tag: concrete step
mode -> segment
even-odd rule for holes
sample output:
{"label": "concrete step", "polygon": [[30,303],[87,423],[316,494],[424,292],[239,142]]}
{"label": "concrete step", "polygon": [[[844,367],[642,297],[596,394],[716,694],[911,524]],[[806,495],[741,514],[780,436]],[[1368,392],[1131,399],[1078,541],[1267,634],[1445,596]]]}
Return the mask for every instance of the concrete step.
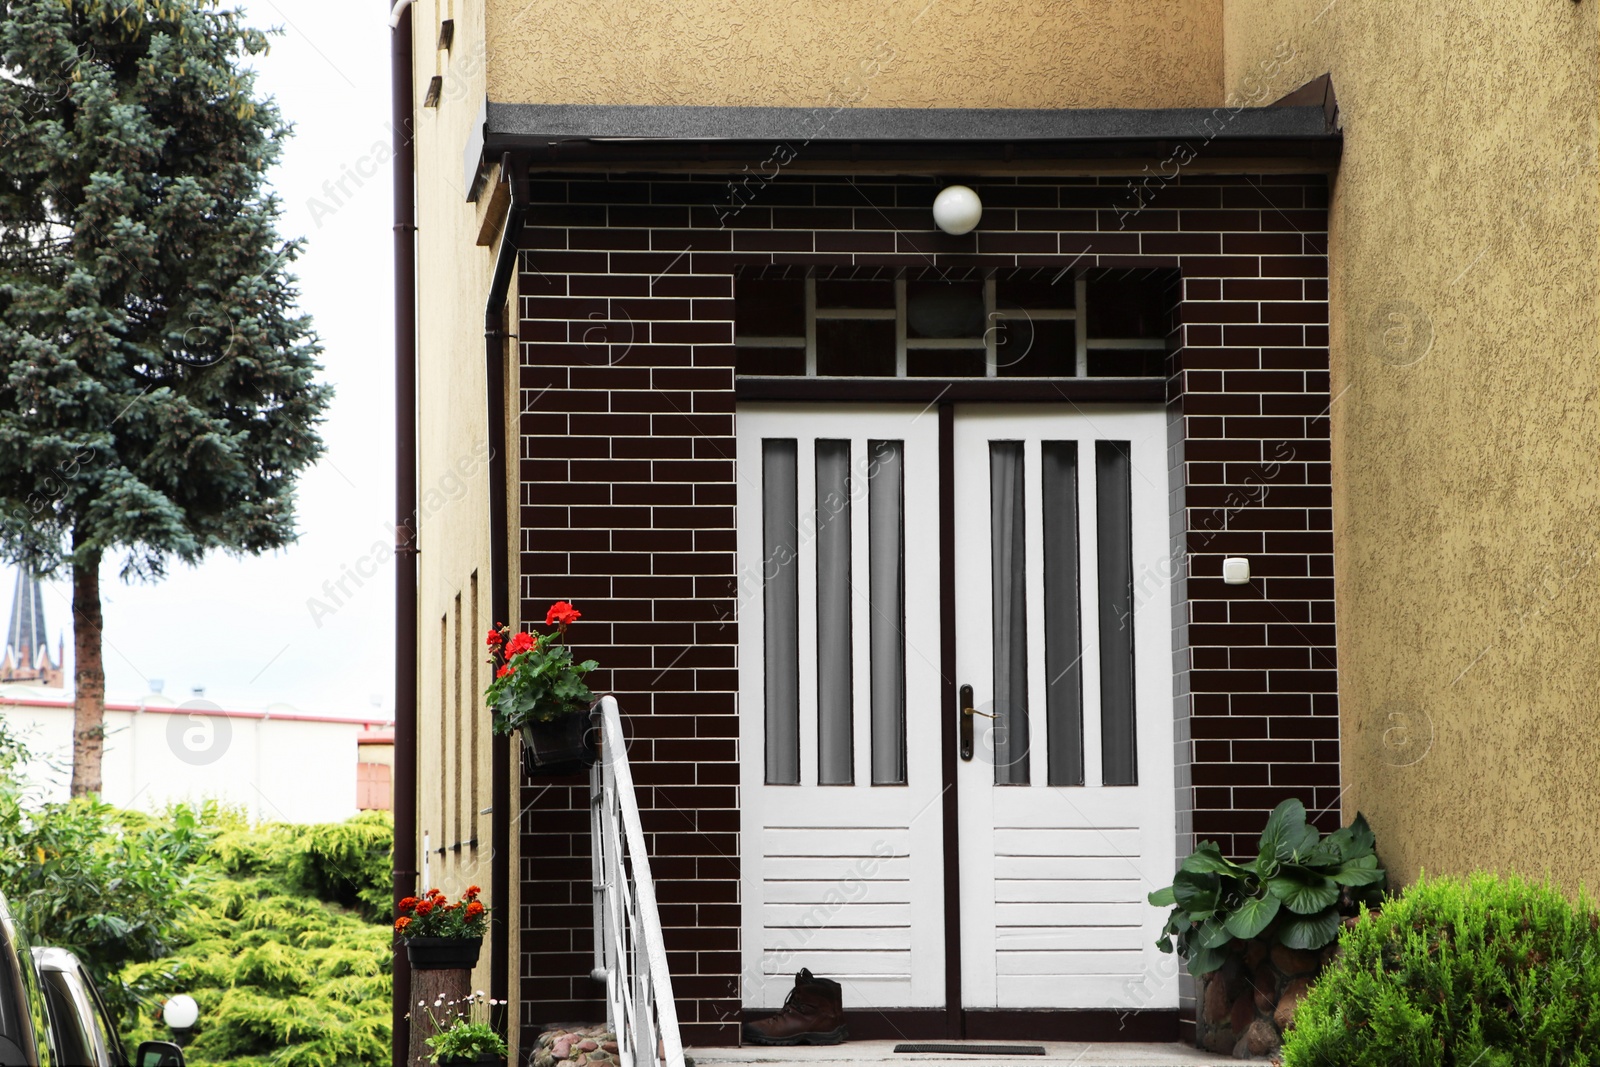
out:
{"label": "concrete step", "polygon": [[1098,1043],[1038,1042],[1021,1039],[1003,1041],[964,1043],[1044,1046],[1046,1055],[961,1055],[945,1053],[896,1053],[893,1048],[901,1042],[889,1040],[850,1041],[836,1046],[701,1048],[688,1050],[697,1067],[839,1067],[866,1064],[940,1064],[952,1067],[983,1067],[1003,1063],[1020,1067],[1221,1067],[1241,1062],[1181,1044],[1151,1043]]}

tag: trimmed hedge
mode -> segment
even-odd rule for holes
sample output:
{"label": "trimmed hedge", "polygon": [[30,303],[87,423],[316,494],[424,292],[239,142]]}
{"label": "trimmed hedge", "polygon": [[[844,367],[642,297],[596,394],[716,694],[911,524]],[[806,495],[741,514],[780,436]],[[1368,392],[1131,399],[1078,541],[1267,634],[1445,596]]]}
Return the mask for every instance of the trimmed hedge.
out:
{"label": "trimmed hedge", "polygon": [[1423,879],[1386,904],[1380,914],[1366,913],[1340,939],[1341,952],[1302,1000],[1282,1051],[1283,1067],[1508,1067],[1600,1065],[1600,913],[1585,894],[1575,903],[1547,884],[1481,874],[1465,879]]}

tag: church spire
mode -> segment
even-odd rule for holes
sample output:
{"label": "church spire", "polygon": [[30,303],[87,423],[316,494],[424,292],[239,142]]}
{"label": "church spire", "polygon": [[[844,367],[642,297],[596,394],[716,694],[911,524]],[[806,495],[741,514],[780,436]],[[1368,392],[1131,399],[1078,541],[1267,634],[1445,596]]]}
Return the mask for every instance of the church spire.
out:
{"label": "church spire", "polygon": [[0,657],[0,683],[17,682],[56,687],[61,687],[64,681],[59,651],[53,661],[48,647],[41,585],[39,580],[26,566],[18,566],[4,650]]}

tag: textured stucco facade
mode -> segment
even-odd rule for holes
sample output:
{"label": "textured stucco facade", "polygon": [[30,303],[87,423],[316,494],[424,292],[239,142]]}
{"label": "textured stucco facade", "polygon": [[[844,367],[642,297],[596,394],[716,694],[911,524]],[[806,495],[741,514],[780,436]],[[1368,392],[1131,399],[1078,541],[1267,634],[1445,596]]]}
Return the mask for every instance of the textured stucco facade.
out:
{"label": "textured stucco facade", "polygon": [[[488,480],[490,445],[486,432],[483,315],[492,273],[492,246],[478,243],[490,197],[469,203],[464,186],[463,148],[483,97],[482,5],[466,0],[421,0],[412,10],[416,156],[418,289],[417,315],[418,375],[418,744],[417,827],[427,837],[426,882],[455,896],[471,883],[483,887],[487,904],[507,921],[516,915],[514,880],[511,901],[494,900],[491,893],[491,745],[509,743],[492,737],[479,695],[488,682],[482,637],[491,624]],[[486,944],[473,977],[474,989],[490,989],[490,955]],[[453,20],[451,48],[439,47],[441,22]],[[437,106],[422,106],[434,77],[441,79]]]}
{"label": "textured stucco facade", "polygon": [[487,24],[489,99],[504,103],[751,105],[809,107],[1202,107],[1220,102],[1222,85],[1222,0],[1166,0],[1152,5],[1093,0],[1065,4],[1048,0],[894,0],[886,5],[844,0],[797,4],[784,0],[606,0],[556,0],[539,4],[492,3]]}
{"label": "textured stucco facade", "polygon": [[1597,362],[1597,145],[1600,141],[1596,6],[1591,3],[1228,0],[1226,7],[1227,90],[1241,94],[1267,57],[1282,55],[1286,86],[1331,71],[1346,137],[1329,216],[1334,514],[1345,816],[1361,809],[1373,823],[1383,858],[1400,879],[1486,867],[1551,875],[1571,889],[1600,868],[1600,840],[1586,811],[1600,740],[1591,722],[1600,673],[1600,566]]}

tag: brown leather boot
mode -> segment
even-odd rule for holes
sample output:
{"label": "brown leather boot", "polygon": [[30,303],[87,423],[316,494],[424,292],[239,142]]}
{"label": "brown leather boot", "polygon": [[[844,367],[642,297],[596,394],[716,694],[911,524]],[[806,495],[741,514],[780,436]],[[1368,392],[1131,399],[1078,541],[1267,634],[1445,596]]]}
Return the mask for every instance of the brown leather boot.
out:
{"label": "brown leather boot", "polygon": [[805,968],[796,975],[795,985],[779,1014],[751,1023],[746,1023],[743,1028],[744,1040],[753,1044],[775,1046],[814,1045],[832,1045],[844,1042],[849,1037],[843,1018],[841,985],[833,980],[815,977]]}

